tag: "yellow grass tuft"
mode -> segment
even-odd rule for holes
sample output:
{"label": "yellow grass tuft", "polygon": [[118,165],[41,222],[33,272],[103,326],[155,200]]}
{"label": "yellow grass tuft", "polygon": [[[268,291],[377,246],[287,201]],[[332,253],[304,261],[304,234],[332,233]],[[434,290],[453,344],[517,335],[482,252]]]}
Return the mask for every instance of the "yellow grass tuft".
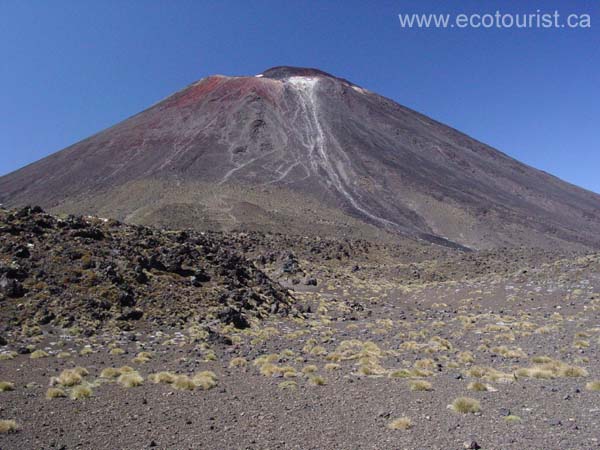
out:
{"label": "yellow grass tuft", "polygon": [[17,355],[17,353],[13,351],[11,351],[4,353],[0,353],[0,360],[9,360],[14,359]]}
{"label": "yellow grass tuft", "polygon": [[175,389],[182,390],[193,390],[196,388],[196,384],[194,382],[189,376],[185,375],[178,375],[180,376],[176,376],[174,382],[173,380],[172,385]]}
{"label": "yellow grass tuft", "polygon": [[453,401],[451,406],[454,411],[465,414],[470,413],[475,413],[481,411],[481,407],[479,401],[475,399],[467,397],[459,397]]}
{"label": "yellow grass tuft", "polygon": [[142,385],[144,380],[142,376],[138,372],[134,371],[135,372],[130,372],[122,373],[117,380],[119,384],[126,388],[136,387]]}
{"label": "yellow grass tuft", "polygon": [[80,384],[82,381],[82,375],[73,369],[67,369],[62,371],[58,378],[56,380],[59,384],[63,386],[68,387],[74,386]]}
{"label": "yellow grass tuft", "polygon": [[239,367],[246,367],[248,362],[247,361],[245,358],[241,357],[237,357],[235,358],[234,358],[230,361],[229,366],[230,368]]}
{"label": "yellow grass tuft", "polygon": [[211,371],[202,371],[195,374],[193,378],[193,382],[199,387],[205,390],[214,388],[217,384],[218,379],[215,373]]}
{"label": "yellow grass tuft", "polygon": [[38,350],[33,351],[30,356],[31,359],[37,359],[47,357],[50,355],[46,352],[38,349]]}
{"label": "yellow grass tuft", "polygon": [[318,375],[312,374],[310,375],[309,376],[309,383],[314,386],[322,386],[326,384],[326,382],[324,378]]}
{"label": "yellow grass tuft", "polygon": [[0,381],[0,392],[2,392],[13,391],[15,387],[14,383],[5,381]]}
{"label": "yellow grass tuft", "polygon": [[478,381],[470,382],[467,388],[472,391],[481,392],[488,391],[489,389],[488,385]]}
{"label": "yellow grass tuft", "polygon": [[433,387],[431,383],[427,381],[423,380],[410,380],[409,383],[410,390],[415,391],[432,391]]}
{"label": "yellow grass tuft", "polygon": [[413,424],[411,419],[407,417],[403,417],[395,419],[388,424],[387,427],[392,430],[407,430],[411,428],[412,428]]}
{"label": "yellow grass tuft", "polygon": [[154,374],[151,374],[148,378],[150,381],[156,384],[161,383],[167,384],[171,384],[175,382],[177,378],[177,375],[171,373],[171,372],[166,371],[162,371]]}
{"label": "yellow grass tuft", "polygon": [[79,400],[91,397],[93,392],[92,391],[91,387],[87,385],[78,385],[74,387],[73,388],[70,393],[70,398],[73,400]]}
{"label": "yellow grass tuft", "polygon": [[278,384],[278,388],[281,390],[296,390],[298,386],[296,381],[290,380],[286,381],[284,381]]}
{"label": "yellow grass tuft", "polygon": [[106,368],[101,371],[100,376],[102,378],[110,379],[115,378],[117,378],[121,373],[119,369],[110,367],[111,368]]}
{"label": "yellow grass tuft", "polygon": [[46,399],[62,398],[67,396],[66,395],[65,391],[59,388],[56,388],[52,387],[47,389],[46,394]]}
{"label": "yellow grass tuft", "polygon": [[131,361],[138,364],[142,364],[147,362],[151,360],[153,355],[149,352],[144,351],[139,353],[138,353],[135,358]]}
{"label": "yellow grass tuft", "polygon": [[0,420],[0,433],[13,433],[19,430],[19,426],[17,424],[14,420]]}
{"label": "yellow grass tuft", "polygon": [[316,372],[318,369],[319,368],[315,365],[307,365],[302,369],[302,373],[306,375],[309,374]]}
{"label": "yellow grass tuft", "polygon": [[600,391],[600,380],[593,380],[595,381],[591,381],[586,384],[586,390],[593,391]]}

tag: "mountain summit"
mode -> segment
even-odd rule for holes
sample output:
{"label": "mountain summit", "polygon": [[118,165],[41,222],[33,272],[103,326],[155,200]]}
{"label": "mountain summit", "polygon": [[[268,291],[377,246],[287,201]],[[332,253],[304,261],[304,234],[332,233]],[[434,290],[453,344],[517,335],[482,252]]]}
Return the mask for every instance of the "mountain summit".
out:
{"label": "mountain summit", "polygon": [[350,82],[317,69],[280,66],[253,76],[208,76],[129,119],[39,161],[0,178],[0,201],[7,205],[38,204],[53,211],[109,216],[135,223],[204,229],[247,229],[350,236],[407,235],[442,244],[480,248],[507,246],[600,247],[600,196],[567,183],[524,164],[453,129]]}

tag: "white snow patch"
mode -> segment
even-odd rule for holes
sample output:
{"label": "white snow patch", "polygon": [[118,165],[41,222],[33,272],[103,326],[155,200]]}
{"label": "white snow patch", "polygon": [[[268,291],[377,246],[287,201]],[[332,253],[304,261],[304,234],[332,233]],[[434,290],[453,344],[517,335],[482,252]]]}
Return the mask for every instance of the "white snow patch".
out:
{"label": "white snow patch", "polygon": [[352,89],[362,94],[368,94],[369,92],[368,90],[361,88],[357,86],[351,85]]}

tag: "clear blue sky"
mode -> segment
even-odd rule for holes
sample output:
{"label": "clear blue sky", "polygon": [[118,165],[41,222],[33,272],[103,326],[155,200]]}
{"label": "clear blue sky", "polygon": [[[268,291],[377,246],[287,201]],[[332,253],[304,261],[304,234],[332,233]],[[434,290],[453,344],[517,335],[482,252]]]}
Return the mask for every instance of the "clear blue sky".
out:
{"label": "clear blue sky", "polygon": [[[450,125],[525,162],[600,193],[600,3],[596,1],[364,1],[183,1],[85,0],[59,1],[0,0],[0,174],[7,173],[82,139],[133,114],[198,79],[211,74],[254,74],[274,65],[314,66],[348,79]],[[399,27],[398,13],[494,13],[497,9],[509,13],[534,13],[539,8],[542,12],[587,13],[592,17],[592,29],[508,30],[410,30]]]}

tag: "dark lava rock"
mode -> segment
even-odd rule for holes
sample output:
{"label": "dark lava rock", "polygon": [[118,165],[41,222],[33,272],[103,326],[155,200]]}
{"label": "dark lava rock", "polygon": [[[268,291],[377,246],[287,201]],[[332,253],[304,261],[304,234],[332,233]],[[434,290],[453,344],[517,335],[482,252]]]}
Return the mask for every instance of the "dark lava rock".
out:
{"label": "dark lava rock", "polygon": [[122,313],[119,317],[117,317],[118,320],[129,321],[134,321],[138,320],[142,318],[144,313],[141,310],[137,309],[131,309],[127,308],[129,309],[124,309]]}
{"label": "dark lava rock", "polygon": [[317,279],[312,277],[307,279],[306,278],[305,285],[310,286],[317,286]]}
{"label": "dark lava rock", "polygon": [[0,335],[0,346],[5,346],[9,343],[8,342],[4,336]]}
{"label": "dark lava rock", "polygon": [[3,274],[0,280],[0,293],[4,294],[6,297],[13,298],[19,298],[24,296],[25,290],[19,281],[12,279],[8,278],[7,274]]}
{"label": "dark lava rock", "polygon": [[465,442],[464,447],[465,449],[472,450],[477,450],[481,449],[481,447],[475,440],[471,441]]}
{"label": "dark lava rock", "polygon": [[499,412],[500,416],[506,417],[507,416],[511,415],[511,413],[510,409],[506,408],[500,408]]}
{"label": "dark lava rock", "polygon": [[233,324],[235,328],[242,329],[248,328],[250,325],[248,321],[240,311],[231,307],[227,307],[218,313],[218,318],[226,324]]}

